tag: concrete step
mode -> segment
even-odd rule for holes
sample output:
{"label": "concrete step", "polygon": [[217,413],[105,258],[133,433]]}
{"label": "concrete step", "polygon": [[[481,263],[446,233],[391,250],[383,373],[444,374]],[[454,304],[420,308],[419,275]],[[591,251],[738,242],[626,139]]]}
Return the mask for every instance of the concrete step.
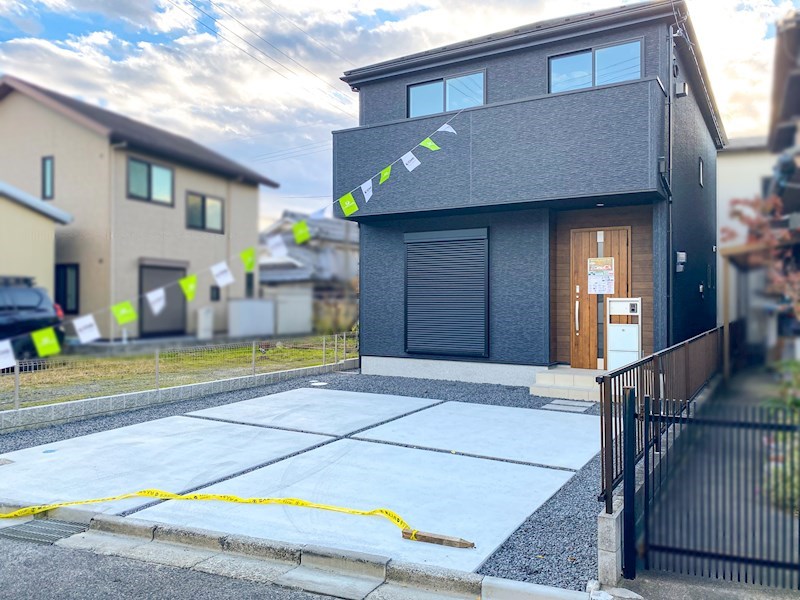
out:
{"label": "concrete step", "polygon": [[598,386],[595,379],[596,375],[593,372],[585,373],[556,369],[543,371],[536,374],[535,384],[540,385],[592,389]]}
{"label": "concrete step", "polygon": [[538,382],[530,387],[530,394],[542,397],[600,402],[600,392],[599,385],[594,383],[594,388],[557,385],[543,385]]}

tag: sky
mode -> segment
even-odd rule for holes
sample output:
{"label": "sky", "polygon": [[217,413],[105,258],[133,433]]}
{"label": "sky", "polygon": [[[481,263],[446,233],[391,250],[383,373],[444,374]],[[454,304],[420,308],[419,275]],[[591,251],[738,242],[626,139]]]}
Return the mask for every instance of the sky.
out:
{"label": "sky", "polygon": [[[275,219],[285,209],[312,212],[331,202],[331,131],[357,125],[358,98],[339,78],[345,70],[549,18],[639,2],[633,0],[313,0],[0,0],[0,71],[18,77],[187,136],[258,171],[281,184],[279,190],[261,190],[261,226]],[[765,134],[769,118],[768,97],[774,47],[774,21],[800,5],[800,0],[688,0],[689,7],[727,133],[730,138]]]}

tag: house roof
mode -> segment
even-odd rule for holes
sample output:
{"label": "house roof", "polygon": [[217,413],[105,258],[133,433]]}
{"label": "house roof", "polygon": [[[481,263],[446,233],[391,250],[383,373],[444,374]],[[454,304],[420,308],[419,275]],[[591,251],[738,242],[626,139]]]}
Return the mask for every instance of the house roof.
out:
{"label": "house roof", "polygon": [[37,101],[108,138],[111,144],[123,143],[132,150],[136,150],[194,168],[253,185],[262,184],[277,189],[278,183],[187,138],[84,102],[5,74],[0,80],[0,101],[13,91],[19,92]]}
{"label": "house roof", "polygon": [[36,212],[51,219],[56,222],[63,224],[69,224],[74,219],[70,214],[3,181],[0,181],[0,196]]}
{"label": "house roof", "polygon": [[774,152],[780,152],[794,145],[795,134],[797,127],[796,123],[797,107],[800,102],[800,61],[798,60],[800,47],[800,12],[792,11],[776,24],[775,54],[771,100],[771,109],[769,147]]}
{"label": "house roof", "polygon": [[[538,22],[464,41],[346,71],[341,79],[356,90],[361,84],[389,77],[510,51],[515,51],[545,43],[622,26],[659,19],[675,20],[677,16],[686,16],[685,25],[691,39],[696,41],[697,37],[687,11],[685,0],[651,0],[609,9],[592,11]],[[718,148],[724,147],[727,140],[699,45],[695,43],[680,43],[681,37],[676,37],[677,50],[687,56],[692,72],[692,85],[702,90],[700,105],[709,127],[715,135]]]}
{"label": "house roof", "polygon": [[268,235],[281,232],[291,225],[303,220],[308,220],[313,239],[336,242],[358,244],[358,225],[353,222],[335,218],[329,218],[313,219],[307,214],[289,210],[285,210],[281,217],[261,232],[261,237],[265,240]]}

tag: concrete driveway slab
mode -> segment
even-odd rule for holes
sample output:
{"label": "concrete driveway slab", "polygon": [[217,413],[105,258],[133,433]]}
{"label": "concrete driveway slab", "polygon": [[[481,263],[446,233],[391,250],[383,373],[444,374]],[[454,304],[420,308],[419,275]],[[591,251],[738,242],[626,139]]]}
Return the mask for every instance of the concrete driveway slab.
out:
{"label": "concrete driveway slab", "polygon": [[[176,416],[20,450],[2,455],[14,462],[0,466],[0,497],[19,504],[39,504],[104,497],[127,493],[146,488],[159,488],[167,491],[178,492],[210,483],[224,477],[316,445],[332,438],[321,436]],[[85,510],[118,514],[125,510],[152,502],[150,498],[134,498],[117,502],[82,506]]]}
{"label": "concrete driveway slab", "polygon": [[331,435],[342,436],[424,407],[436,404],[438,400],[379,394],[364,393],[315,388],[301,388],[190,413],[193,416],[207,417],[257,425],[282,428]]}
{"label": "concrete driveway slab", "polygon": [[368,430],[358,435],[358,439],[370,439],[496,458],[578,470],[600,451],[600,424],[598,416],[454,402],[447,402],[426,410]]}
{"label": "concrete driveway slab", "polygon": [[388,556],[394,559],[470,571],[477,569],[512,532],[572,476],[570,472],[353,440],[341,440],[206,488],[204,492],[253,496],[297,497],[316,502],[361,509],[386,508],[397,511],[413,528],[468,539],[476,543],[476,549],[460,549],[404,540],[399,529],[384,518],[357,516],[291,506],[230,504],[215,502],[167,502],[136,513],[137,518],[172,524],[273,539],[299,544],[312,544]]}

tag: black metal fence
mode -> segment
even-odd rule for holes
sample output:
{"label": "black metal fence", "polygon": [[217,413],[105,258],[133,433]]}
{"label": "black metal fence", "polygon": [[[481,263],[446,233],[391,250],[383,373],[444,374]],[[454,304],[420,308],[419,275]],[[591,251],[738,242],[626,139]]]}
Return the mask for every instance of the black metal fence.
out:
{"label": "black metal fence", "polygon": [[624,428],[643,433],[643,490],[637,508],[634,471],[637,449],[630,434],[626,434],[625,461],[629,470],[625,476],[625,511],[623,541],[623,574],[629,578],[635,576],[637,563],[646,568],[789,589],[800,589],[800,411],[784,408],[767,408],[759,406],[739,406],[724,402],[710,402],[700,406],[695,403],[666,405],[666,409],[654,410],[649,396],[638,402],[631,388],[625,401]]}

